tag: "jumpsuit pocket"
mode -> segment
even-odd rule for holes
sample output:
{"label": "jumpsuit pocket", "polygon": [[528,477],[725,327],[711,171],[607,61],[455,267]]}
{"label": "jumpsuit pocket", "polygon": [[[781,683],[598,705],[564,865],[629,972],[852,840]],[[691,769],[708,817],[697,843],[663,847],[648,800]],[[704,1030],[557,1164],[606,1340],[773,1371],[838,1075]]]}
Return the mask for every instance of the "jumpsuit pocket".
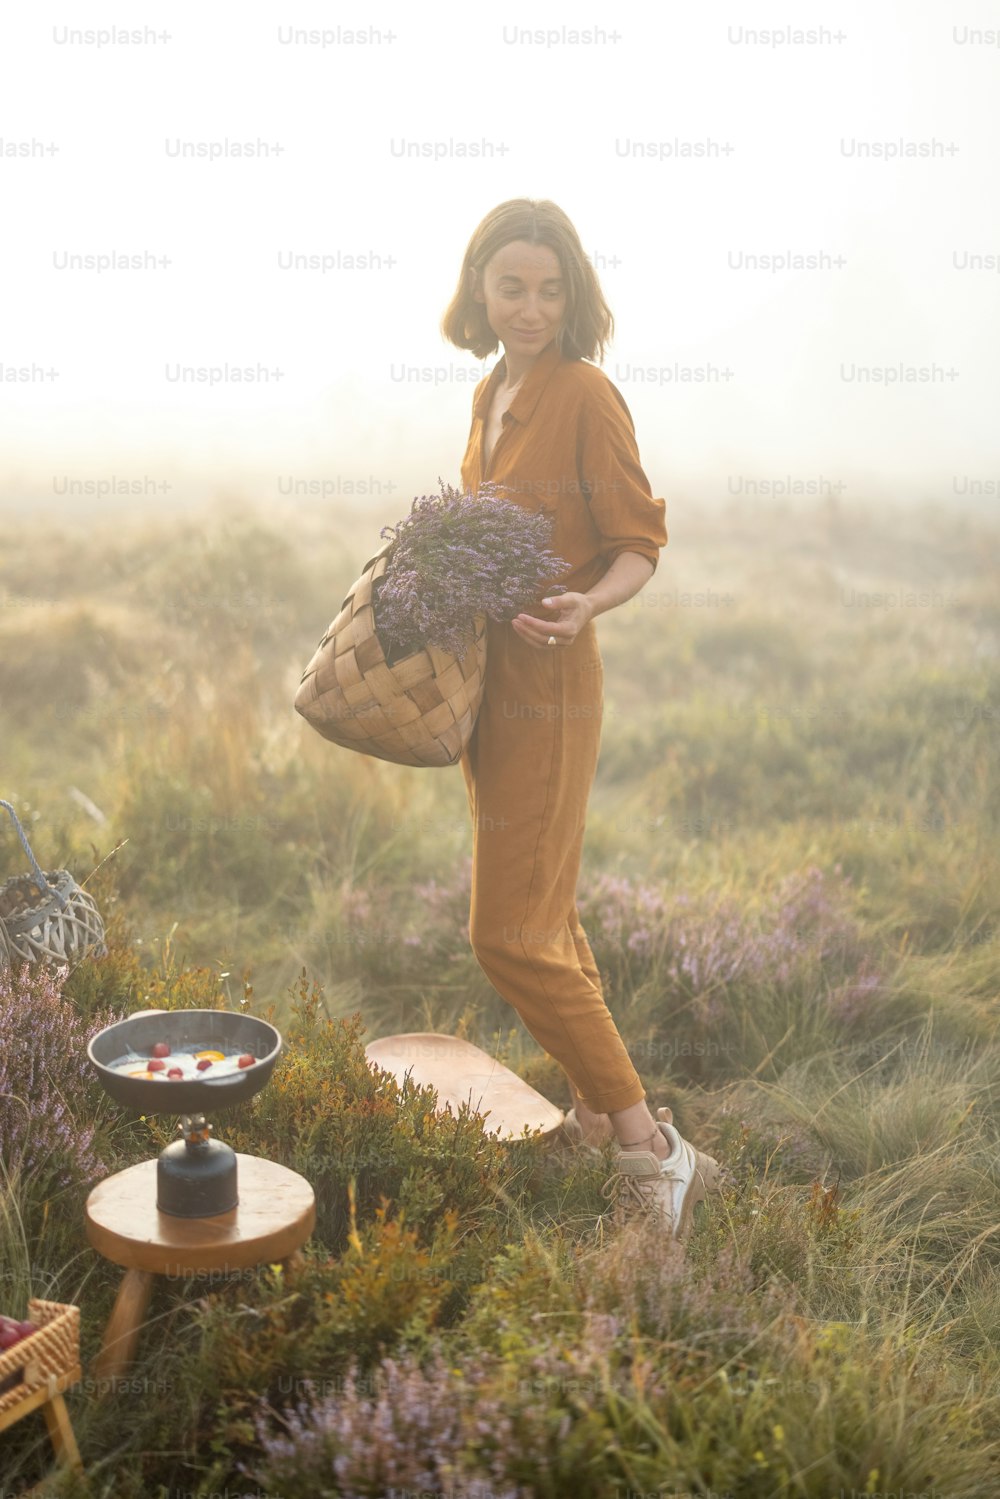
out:
{"label": "jumpsuit pocket", "polygon": [[603,699],[603,665],[599,659],[586,661],[570,670],[566,675],[567,684],[572,682],[581,696],[598,702]]}

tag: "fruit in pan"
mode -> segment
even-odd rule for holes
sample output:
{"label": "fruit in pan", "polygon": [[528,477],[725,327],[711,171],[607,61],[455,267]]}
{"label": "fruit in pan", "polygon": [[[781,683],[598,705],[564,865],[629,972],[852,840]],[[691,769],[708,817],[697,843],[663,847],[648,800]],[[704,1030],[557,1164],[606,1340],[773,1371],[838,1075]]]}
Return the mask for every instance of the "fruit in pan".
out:
{"label": "fruit in pan", "polygon": [[163,1058],[171,1055],[170,1046],[165,1042],[161,1041],[154,1044],[151,1050],[151,1056],[155,1058]]}
{"label": "fruit in pan", "polygon": [[[110,1065],[115,1069],[144,1080],[149,1080],[154,1078],[176,1080],[184,1078],[195,1081],[198,1076],[212,1069],[214,1077],[216,1064],[220,1064],[220,1072],[227,1073],[231,1070],[243,1070],[256,1064],[259,1058],[250,1053],[237,1054],[214,1049],[205,1049],[192,1053],[183,1050],[176,1054],[169,1054],[168,1060],[158,1057],[151,1057],[137,1066],[130,1066],[131,1057]],[[156,1043],[158,1047],[167,1043]]]}

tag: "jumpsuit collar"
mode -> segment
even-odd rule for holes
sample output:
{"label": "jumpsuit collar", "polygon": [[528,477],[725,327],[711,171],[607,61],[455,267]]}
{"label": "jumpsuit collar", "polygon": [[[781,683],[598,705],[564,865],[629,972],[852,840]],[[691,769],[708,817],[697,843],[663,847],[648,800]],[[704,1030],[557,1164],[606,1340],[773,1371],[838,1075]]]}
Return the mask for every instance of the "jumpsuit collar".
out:
{"label": "jumpsuit collar", "polygon": [[[530,420],[541,394],[556,368],[565,361],[556,344],[555,340],[537,357],[508,409],[509,415],[520,424],[525,424]],[[506,372],[506,354],[494,368],[475,404],[474,415],[485,422],[493,395],[501,378]]]}

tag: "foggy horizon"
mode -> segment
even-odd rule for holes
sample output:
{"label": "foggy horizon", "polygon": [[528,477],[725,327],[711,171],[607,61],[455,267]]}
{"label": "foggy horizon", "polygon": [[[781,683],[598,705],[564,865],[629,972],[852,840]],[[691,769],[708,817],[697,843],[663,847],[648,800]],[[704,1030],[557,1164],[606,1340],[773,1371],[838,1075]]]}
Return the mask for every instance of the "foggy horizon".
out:
{"label": "foggy horizon", "polygon": [[[653,494],[712,504],[734,485],[800,485],[789,499],[984,499],[1000,491],[995,357],[1000,255],[992,180],[997,92],[986,6],[970,5],[957,20],[942,3],[917,19],[899,3],[872,12],[854,1],[836,13],[752,26],[736,6],[666,17],[617,6],[614,20],[581,26],[568,12],[536,29],[470,14],[463,34],[435,36],[398,5],[383,8],[356,33],[307,4],[293,18],[209,15],[186,3],[171,8],[169,24],[88,31],[69,6],[7,18],[8,55],[21,63],[7,85],[0,141],[12,235],[3,249],[9,294],[0,359],[0,509],[116,504],[131,497],[99,493],[113,479],[138,486],[137,504],[166,511],[230,489],[277,504],[281,482],[318,485],[302,504],[334,502],[364,482],[392,501],[458,481],[476,381],[493,366],[446,344],[438,331],[471,233],[486,211],[511,196],[551,197],[573,220],[617,321],[602,367],[628,402]],[[456,107],[455,71],[471,53],[515,74],[529,109]],[[556,100],[586,97],[569,142]],[[413,100],[414,65],[446,81]],[[66,485],[93,485],[74,501]]]}

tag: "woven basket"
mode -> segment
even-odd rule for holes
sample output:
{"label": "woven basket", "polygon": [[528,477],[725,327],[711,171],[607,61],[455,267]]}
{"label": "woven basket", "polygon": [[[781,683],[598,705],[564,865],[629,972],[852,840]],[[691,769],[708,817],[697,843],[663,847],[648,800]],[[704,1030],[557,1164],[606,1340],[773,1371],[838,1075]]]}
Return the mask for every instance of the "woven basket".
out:
{"label": "woven basket", "polygon": [[429,645],[390,665],[378,635],[374,616],[373,587],[386,571],[391,540],[367,562],[302,675],[293,706],[323,738],[353,750],[398,764],[422,767],[450,766],[458,761],[471,736],[482,697],[486,660],[486,618],[477,616],[475,638],[461,657]]}
{"label": "woven basket", "polygon": [[79,1373],[79,1339],[80,1307],[31,1298],[28,1305],[28,1319],[38,1327],[38,1331],[0,1355],[0,1385],[13,1376],[17,1381],[11,1388],[0,1394],[0,1414],[14,1406],[53,1378]]}
{"label": "woven basket", "polygon": [[7,808],[34,871],[29,874],[10,877],[0,888],[0,970],[17,962],[48,962],[75,966],[86,953],[94,949],[100,957],[106,954],[103,921],[92,897],[79,886],[68,870],[44,873],[36,861],[14,808],[7,802],[0,799],[0,807]]}

